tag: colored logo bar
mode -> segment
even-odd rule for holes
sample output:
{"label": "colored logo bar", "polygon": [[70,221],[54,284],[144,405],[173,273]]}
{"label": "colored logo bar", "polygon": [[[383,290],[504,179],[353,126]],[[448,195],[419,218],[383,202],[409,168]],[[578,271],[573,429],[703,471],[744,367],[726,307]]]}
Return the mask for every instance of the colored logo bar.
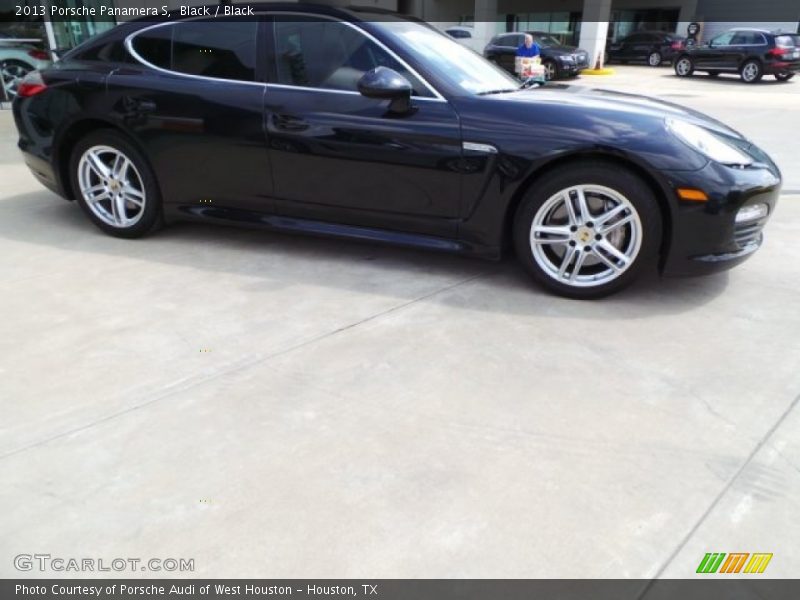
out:
{"label": "colored logo bar", "polygon": [[773,553],[706,553],[696,570],[697,573],[708,574],[720,573],[729,574],[734,574],[742,572],[750,574],[759,574],[764,572],[767,566],[773,557]]}

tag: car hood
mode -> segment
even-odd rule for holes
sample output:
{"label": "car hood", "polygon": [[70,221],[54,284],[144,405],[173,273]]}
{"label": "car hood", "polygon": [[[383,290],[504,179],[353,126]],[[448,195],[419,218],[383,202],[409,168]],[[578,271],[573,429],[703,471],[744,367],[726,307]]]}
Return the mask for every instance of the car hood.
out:
{"label": "car hood", "polygon": [[746,139],[740,133],[721,122],[698,111],[673,103],[645,96],[573,85],[549,84],[541,88],[524,90],[496,96],[512,102],[529,103],[536,105],[547,103],[570,106],[579,110],[602,110],[614,112],[628,112],[656,118],[679,118],[689,121],[725,136],[743,140]]}
{"label": "car hood", "polygon": [[577,52],[585,52],[577,47],[571,46],[566,46],[560,45],[558,46],[542,46],[541,49],[542,53],[545,53],[556,56],[567,55],[573,54]]}

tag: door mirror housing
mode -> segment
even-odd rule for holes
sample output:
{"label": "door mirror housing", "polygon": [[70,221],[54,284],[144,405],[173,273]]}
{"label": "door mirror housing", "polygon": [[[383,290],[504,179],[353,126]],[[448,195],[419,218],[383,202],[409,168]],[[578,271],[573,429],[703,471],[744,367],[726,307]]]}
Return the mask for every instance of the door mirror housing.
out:
{"label": "door mirror housing", "polygon": [[357,86],[359,92],[367,98],[382,99],[390,99],[389,111],[398,114],[406,114],[412,111],[411,102],[412,86],[408,80],[400,74],[389,68],[380,66],[366,72],[359,80]]}

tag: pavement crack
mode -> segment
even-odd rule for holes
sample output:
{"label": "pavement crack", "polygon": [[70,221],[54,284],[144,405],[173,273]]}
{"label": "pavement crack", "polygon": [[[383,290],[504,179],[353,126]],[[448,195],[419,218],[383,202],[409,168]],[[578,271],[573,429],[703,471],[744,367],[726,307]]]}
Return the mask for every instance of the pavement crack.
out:
{"label": "pavement crack", "polygon": [[734,474],[727,482],[699,518],[681,540],[677,546],[647,584],[636,600],[640,600],[646,596],[652,587],[655,581],[661,577],[667,568],[674,560],[698,530],[703,523],[714,510],[760,451],[781,425],[800,402],[800,394],[798,394],[776,421],[764,434]]}

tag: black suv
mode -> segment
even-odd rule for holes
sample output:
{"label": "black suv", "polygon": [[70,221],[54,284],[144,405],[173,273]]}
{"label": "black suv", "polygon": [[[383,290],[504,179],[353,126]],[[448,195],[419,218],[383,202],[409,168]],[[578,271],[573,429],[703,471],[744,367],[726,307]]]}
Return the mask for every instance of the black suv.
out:
{"label": "black suv", "polygon": [[715,37],[706,44],[689,47],[678,55],[674,62],[675,73],[681,77],[691,76],[695,70],[707,72],[710,76],[715,77],[722,73],[738,73],[745,83],[757,83],[765,74],[773,75],[780,81],[786,81],[792,78],[800,68],[800,48],[797,35],[771,32],[757,29],[733,29]]}
{"label": "black suv", "polygon": [[553,36],[545,32],[528,31],[530,32],[514,32],[496,35],[489,43],[484,50],[484,56],[514,75],[515,58],[518,47],[523,44],[526,33],[532,35],[535,42],[541,47],[541,57],[547,79],[550,80],[568,76],[575,76],[590,66],[588,53],[584,50],[564,45]]}
{"label": "black suv", "polygon": [[672,33],[657,31],[639,31],[628,36],[615,43],[611,43],[607,51],[607,61],[617,61],[624,64],[630,61],[646,61],[651,67],[657,67],[665,62],[670,63],[677,54],[685,48],[685,38]]}

